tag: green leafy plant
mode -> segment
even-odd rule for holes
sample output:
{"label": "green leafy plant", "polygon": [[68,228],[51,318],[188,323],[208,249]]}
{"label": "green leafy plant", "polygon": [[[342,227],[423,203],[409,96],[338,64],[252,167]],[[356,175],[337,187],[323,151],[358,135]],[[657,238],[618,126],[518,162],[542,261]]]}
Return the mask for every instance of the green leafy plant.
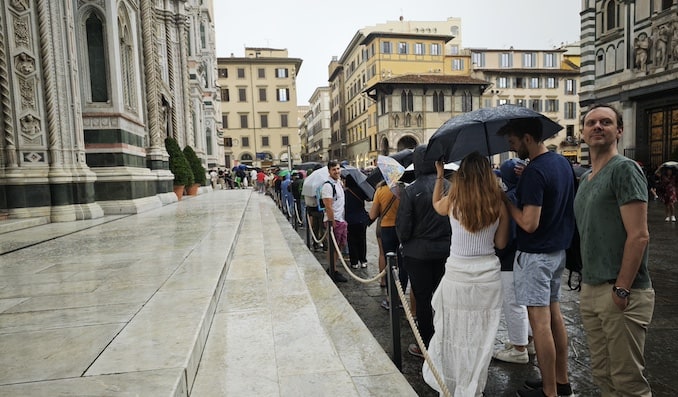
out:
{"label": "green leafy plant", "polygon": [[188,186],[192,185],[194,182],[194,177],[190,166],[184,154],[181,150],[177,142],[174,138],[165,138],[165,146],[169,156],[169,166],[170,170],[174,175],[174,185],[177,186],[181,185]]}
{"label": "green leafy plant", "polygon": [[183,153],[187,160],[191,168],[194,177],[195,183],[199,183],[201,185],[206,185],[206,169],[202,165],[201,161],[191,146],[187,146],[183,148]]}

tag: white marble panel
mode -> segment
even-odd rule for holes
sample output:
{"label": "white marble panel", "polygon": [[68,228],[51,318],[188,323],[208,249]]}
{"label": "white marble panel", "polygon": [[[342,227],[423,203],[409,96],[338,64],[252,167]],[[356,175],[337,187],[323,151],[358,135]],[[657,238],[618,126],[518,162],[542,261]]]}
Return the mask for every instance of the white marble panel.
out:
{"label": "white marble panel", "polygon": [[25,332],[8,334],[0,334],[0,369],[0,384],[27,382],[80,376],[95,359],[103,348],[122,328],[123,324],[108,324],[94,326],[63,328],[44,331]]}
{"label": "white marble panel", "polygon": [[280,381],[280,397],[286,397],[338,396],[345,397],[359,396],[358,391],[352,381],[351,377],[344,371],[329,372],[304,373],[285,376],[281,376]]}
{"label": "white marble panel", "polygon": [[86,375],[94,375],[178,367],[185,366],[193,348],[205,315],[205,310],[210,305],[213,296],[202,290],[182,290],[184,291],[159,292],[155,295],[112,342],[88,370]]}
{"label": "white marble panel", "polygon": [[255,311],[217,314],[214,319],[209,337],[191,395],[198,396],[279,396],[279,389],[274,340],[270,312],[266,310],[253,310]]}
{"label": "white marble panel", "polygon": [[127,323],[141,307],[141,303],[132,304],[103,305],[72,309],[36,311],[38,312],[8,313],[0,314],[0,334],[36,331],[70,327],[77,327],[108,324],[115,323]]}
{"label": "white marble panel", "polygon": [[5,396],[113,396],[123,397],[146,396],[186,396],[186,386],[183,380],[183,369],[178,368],[171,369],[95,376],[75,377],[71,378],[0,386],[0,395]]}
{"label": "white marble panel", "polygon": [[252,278],[248,279],[242,279],[226,280],[222,292],[217,311],[219,312],[226,311],[230,312],[243,311],[260,310],[264,308],[268,308],[268,293],[266,284],[264,279],[260,278]]}

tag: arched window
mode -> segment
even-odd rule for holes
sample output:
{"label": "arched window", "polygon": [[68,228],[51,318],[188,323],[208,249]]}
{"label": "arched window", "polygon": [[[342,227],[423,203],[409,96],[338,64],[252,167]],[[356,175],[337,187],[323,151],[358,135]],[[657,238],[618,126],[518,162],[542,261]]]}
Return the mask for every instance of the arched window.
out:
{"label": "arched window", "polygon": [[466,90],[465,90],[462,95],[462,112],[469,112],[473,110],[473,100],[472,102],[473,97],[470,91]]}
{"label": "arched window", "polygon": [[606,17],[606,29],[607,31],[615,29],[617,26],[617,6],[615,0],[610,0],[606,6],[605,19]]}
{"label": "arched window", "polygon": [[444,112],[445,110],[445,98],[443,92],[434,91],[433,94],[433,111],[436,112]]}
{"label": "arched window", "polygon": [[411,91],[407,90],[407,91],[403,90],[401,94],[401,111],[404,112],[413,111],[413,95]]}
{"label": "arched window", "polygon": [[107,83],[107,73],[103,25],[101,19],[93,12],[91,12],[85,23],[86,27],[87,53],[90,78],[90,89],[92,102],[107,102],[109,98]]}

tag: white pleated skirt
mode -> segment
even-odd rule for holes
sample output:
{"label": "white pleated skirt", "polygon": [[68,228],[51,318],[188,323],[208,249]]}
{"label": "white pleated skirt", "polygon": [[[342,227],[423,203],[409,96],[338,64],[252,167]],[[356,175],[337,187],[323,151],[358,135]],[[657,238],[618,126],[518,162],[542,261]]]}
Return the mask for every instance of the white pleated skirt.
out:
{"label": "white pleated skirt", "polygon": [[[500,263],[495,255],[475,257],[448,257],[445,274],[434,294],[432,300],[435,332],[429,344],[429,353],[436,368],[454,397],[472,397],[481,395],[486,385],[489,364],[492,357],[494,343],[500,319],[502,300],[502,286],[500,276]],[[426,361],[422,368],[424,379],[431,387],[441,393],[441,389]]]}

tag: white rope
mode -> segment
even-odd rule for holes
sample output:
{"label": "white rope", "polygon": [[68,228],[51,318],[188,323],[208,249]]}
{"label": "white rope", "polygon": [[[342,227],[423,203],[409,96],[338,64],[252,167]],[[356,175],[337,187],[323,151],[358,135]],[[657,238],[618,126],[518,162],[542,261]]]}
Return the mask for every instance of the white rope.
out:
{"label": "white rope", "polygon": [[[343,266],[346,271],[351,277],[357,281],[365,284],[373,282],[382,278],[386,273],[386,268],[384,269],[378,274],[372,278],[368,279],[364,279],[353,273],[345,261],[342,254],[338,255]],[[332,241],[335,248],[336,252],[340,253],[341,252],[336,241],[336,238],[332,232]]]}
{"label": "white rope", "polygon": [[295,203],[294,207],[295,209],[294,214],[295,212],[295,217],[298,223],[302,224],[302,221],[299,216],[299,211],[297,211],[297,208],[301,206],[300,205],[296,205]]}
{"label": "white rope", "polygon": [[310,214],[307,213],[308,228],[310,232],[312,238],[315,243],[322,243],[322,241],[326,238],[328,231],[326,228],[323,235],[320,239],[317,239],[313,230],[312,224],[312,220]]}
{"label": "white rope", "polygon": [[436,368],[433,364],[427,349],[426,348],[415,321],[410,310],[409,304],[408,304],[401,284],[398,280],[398,274],[395,268],[392,270],[392,276],[395,281],[396,288],[402,305],[405,311],[406,317],[415,337],[416,341],[423,356],[442,391],[443,395],[447,397],[451,396],[447,387]]}

